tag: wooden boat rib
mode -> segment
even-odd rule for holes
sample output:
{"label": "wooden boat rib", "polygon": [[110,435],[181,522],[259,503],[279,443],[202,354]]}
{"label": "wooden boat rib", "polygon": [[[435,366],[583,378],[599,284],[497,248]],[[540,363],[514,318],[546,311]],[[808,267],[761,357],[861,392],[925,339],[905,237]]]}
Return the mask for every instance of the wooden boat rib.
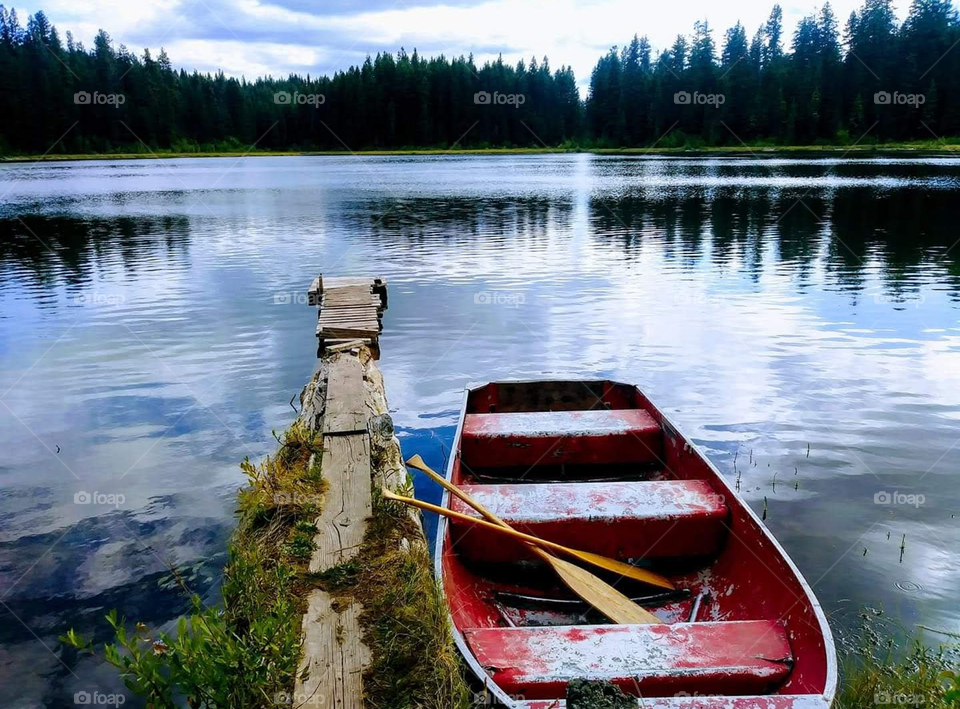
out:
{"label": "wooden boat rib", "polygon": [[[441,518],[438,526],[437,574],[444,588],[456,641],[465,660],[492,700],[517,709],[563,709],[567,683],[575,678],[609,680],[638,699],[638,706],[660,709],[828,709],[835,694],[837,678],[835,651],[829,626],[812,591],[776,541],[705,456],[634,386],[606,381],[495,382],[467,390],[446,477],[518,530],[575,548],[642,565],[667,576],[679,590],[671,593],[623,578],[607,579],[664,622],[650,625],[611,625],[568,592],[524,545],[468,522]],[[442,505],[478,519],[478,513],[455,497],[445,493]]]}

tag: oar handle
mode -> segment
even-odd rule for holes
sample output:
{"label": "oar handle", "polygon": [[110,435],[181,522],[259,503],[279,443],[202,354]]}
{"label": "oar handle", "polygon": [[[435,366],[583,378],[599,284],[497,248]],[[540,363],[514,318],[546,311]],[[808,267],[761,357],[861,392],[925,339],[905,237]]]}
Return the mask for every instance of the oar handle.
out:
{"label": "oar handle", "polygon": [[424,473],[451,493],[481,514],[484,518],[493,523],[505,527],[509,527],[509,525],[467,494],[426,465],[422,458],[418,455],[415,455],[406,461],[406,465],[414,468]]}
{"label": "oar handle", "polygon": [[576,551],[559,544],[530,535],[524,533],[507,526],[502,526],[482,519],[478,519],[462,513],[413,498],[398,495],[384,488],[382,493],[385,498],[439,514],[451,518],[477,525],[526,542],[533,545],[548,548],[563,553],[576,554]]}

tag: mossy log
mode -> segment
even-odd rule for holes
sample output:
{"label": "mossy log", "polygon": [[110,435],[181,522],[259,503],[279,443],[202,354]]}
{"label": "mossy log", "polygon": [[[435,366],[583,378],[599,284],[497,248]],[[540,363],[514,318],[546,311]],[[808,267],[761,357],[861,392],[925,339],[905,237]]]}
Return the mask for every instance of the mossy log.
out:
{"label": "mossy log", "polygon": [[[384,487],[394,490],[404,487],[408,478],[387,405],[383,377],[369,348],[363,346],[327,353],[301,395],[300,422],[309,430],[323,433],[323,474],[329,489],[317,522],[316,547],[309,568],[314,574],[353,578],[364,573],[365,558],[357,558],[365,544],[378,543],[377,555],[381,558],[399,550],[406,558],[405,563],[425,567],[420,571],[429,579],[429,556],[419,516],[411,509],[387,531],[380,522],[376,540],[370,539],[374,492]],[[376,647],[370,649],[364,639],[362,593],[350,593],[342,589],[314,589],[308,597],[308,609],[303,619],[303,654],[295,690],[295,698],[306,705],[329,706],[339,709],[360,709],[365,706],[363,678],[374,659]],[[357,565],[357,573],[335,573],[351,564]],[[385,539],[393,549],[382,548]]]}

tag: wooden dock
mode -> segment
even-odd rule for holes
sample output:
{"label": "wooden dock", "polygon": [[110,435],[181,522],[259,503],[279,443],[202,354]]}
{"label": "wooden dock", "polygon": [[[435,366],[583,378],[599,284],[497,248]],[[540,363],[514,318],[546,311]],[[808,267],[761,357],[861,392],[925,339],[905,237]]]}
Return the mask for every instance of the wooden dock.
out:
{"label": "wooden dock", "polygon": [[321,274],[313,281],[308,292],[308,302],[319,306],[318,323],[316,333],[319,340],[318,356],[322,356],[326,348],[357,342],[371,347],[375,357],[379,356],[378,336],[382,328],[382,315],[387,306],[387,289],[385,280],[375,277],[325,277]]}
{"label": "wooden dock", "polygon": [[[372,510],[372,485],[395,489],[407,478],[398,441],[394,435],[385,396],[383,378],[373,361],[377,358],[381,315],[387,304],[386,283],[380,278],[324,278],[320,275],[309,288],[310,300],[321,307],[318,326],[320,366],[303,393],[300,418],[308,428],[323,433],[322,472],[330,487],[317,521],[316,547],[309,564],[310,573],[320,573],[354,558],[359,552]],[[314,589],[307,598],[307,610],[302,620],[303,652],[295,687],[294,706],[330,709],[363,709],[363,674],[372,659],[359,622],[362,607],[358,602],[336,599],[324,590]]]}

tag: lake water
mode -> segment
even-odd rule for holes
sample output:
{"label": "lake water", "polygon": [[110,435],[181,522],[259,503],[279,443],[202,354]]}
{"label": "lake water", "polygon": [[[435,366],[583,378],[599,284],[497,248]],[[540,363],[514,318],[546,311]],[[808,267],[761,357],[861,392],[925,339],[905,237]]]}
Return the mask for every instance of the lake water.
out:
{"label": "lake water", "polygon": [[[75,691],[118,691],[113,671],[63,651],[55,638],[69,626],[106,640],[104,613],[111,608],[157,627],[186,610],[166,564],[183,567],[191,588],[214,601],[244,455],[257,459],[276,448],[271,429],[282,430],[295,416],[290,404],[315,367],[315,311],[302,298],[315,274],[385,276],[390,287],[381,345],[388,397],[406,456],[418,452],[439,468],[451,443],[465,384],[506,378],[607,377],[640,384],[741,488],[812,584],[839,632],[855,625],[862,607],[878,608],[910,628],[917,623],[958,632],[960,563],[960,246],[960,160],[946,158],[866,159],[682,158],[541,155],[481,157],[302,157],[0,165],[0,625],[0,703],[5,707],[71,706]],[[420,479],[420,495],[439,496]]]}

